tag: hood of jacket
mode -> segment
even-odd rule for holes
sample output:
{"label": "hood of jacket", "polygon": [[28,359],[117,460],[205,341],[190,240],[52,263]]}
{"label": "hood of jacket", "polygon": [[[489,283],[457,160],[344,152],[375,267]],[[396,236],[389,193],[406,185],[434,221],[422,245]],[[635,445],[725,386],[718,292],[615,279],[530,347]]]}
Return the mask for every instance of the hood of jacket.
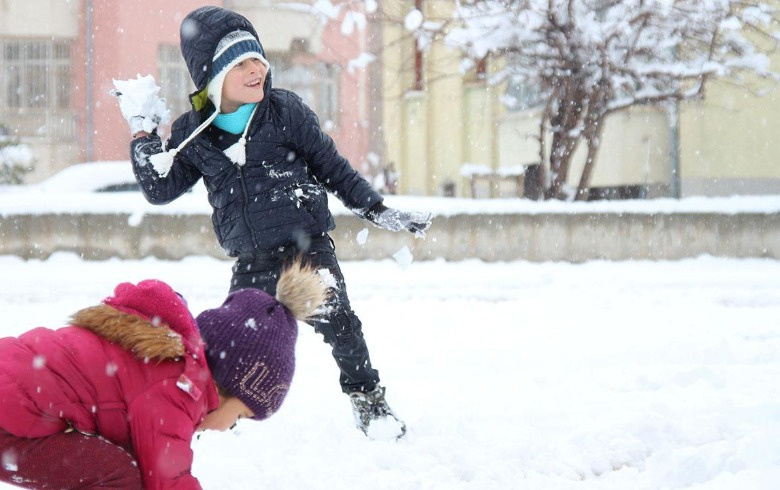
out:
{"label": "hood of jacket", "polygon": [[[205,106],[205,92],[209,82],[212,69],[212,62],[216,47],[219,42],[226,34],[238,30],[243,30],[249,32],[257,39],[260,46],[260,53],[267,59],[264,49],[257,33],[250,21],[238,13],[222,8],[214,6],[205,6],[190,12],[181,23],[180,32],[180,49],[192,79],[196,87],[196,91],[191,96],[195,109],[199,111]],[[272,84],[271,70],[269,68],[264,85],[265,93],[269,94]]]}
{"label": "hood of jacket", "polygon": [[111,342],[119,345],[125,349],[132,352],[140,359],[150,359],[159,361],[177,359],[185,354],[185,346],[180,334],[172,330],[165,323],[155,324],[142,317],[122,312],[108,305],[103,304],[80,310],[71,317],[70,325],[82,327]]}

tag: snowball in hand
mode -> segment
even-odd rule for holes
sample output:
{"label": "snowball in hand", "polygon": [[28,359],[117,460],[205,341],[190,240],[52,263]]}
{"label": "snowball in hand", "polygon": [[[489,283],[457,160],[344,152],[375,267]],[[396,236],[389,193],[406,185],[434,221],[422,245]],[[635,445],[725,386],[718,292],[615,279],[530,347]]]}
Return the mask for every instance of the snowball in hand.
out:
{"label": "snowball in hand", "polygon": [[161,87],[156,85],[154,77],[150,75],[142,77],[139,73],[136,79],[122,80],[113,79],[114,89],[111,93],[119,98],[120,109],[124,118],[129,122],[135,117],[143,117],[143,122],[142,126],[144,131],[150,132],[156,128],[158,124],[163,124],[170,121],[170,112],[167,108],[164,100],[158,96]]}

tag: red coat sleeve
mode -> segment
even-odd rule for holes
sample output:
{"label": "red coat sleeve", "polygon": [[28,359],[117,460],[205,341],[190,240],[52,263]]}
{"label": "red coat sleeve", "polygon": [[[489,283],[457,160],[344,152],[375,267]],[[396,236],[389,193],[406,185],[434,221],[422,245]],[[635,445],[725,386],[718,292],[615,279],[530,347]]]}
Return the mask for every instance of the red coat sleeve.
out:
{"label": "red coat sleeve", "polygon": [[172,380],[165,380],[151,387],[133,401],[128,412],[132,443],[146,489],[201,489],[198,480],[190,473],[193,459],[191,440],[197,425],[205,413],[207,404],[205,394],[188,392],[182,389]]}

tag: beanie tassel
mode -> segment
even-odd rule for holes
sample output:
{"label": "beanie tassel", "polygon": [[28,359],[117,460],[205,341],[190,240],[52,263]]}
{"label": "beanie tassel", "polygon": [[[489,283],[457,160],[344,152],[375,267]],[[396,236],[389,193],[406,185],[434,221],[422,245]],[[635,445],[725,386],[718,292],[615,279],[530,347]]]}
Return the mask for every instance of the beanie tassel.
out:
{"label": "beanie tassel", "polygon": [[172,166],[175,155],[179,152],[177,147],[172,150],[155,154],[149,157],[149,161],[160,177],[166,177]]}
{"label": "beanie tassel", "polygon": [[234,163],[242,167],[246,162],[246,146],[248,130],[259,104],[256,104],[246,123],[244,130],[239,140],[222,152]]}
{"label": "beanie tassel", "polygon": [[243,166],[246,162],[246,139],[243,135],[239,140],[239,141],[235,143],[225,150],[224,149],[224,154],[234,163]]}

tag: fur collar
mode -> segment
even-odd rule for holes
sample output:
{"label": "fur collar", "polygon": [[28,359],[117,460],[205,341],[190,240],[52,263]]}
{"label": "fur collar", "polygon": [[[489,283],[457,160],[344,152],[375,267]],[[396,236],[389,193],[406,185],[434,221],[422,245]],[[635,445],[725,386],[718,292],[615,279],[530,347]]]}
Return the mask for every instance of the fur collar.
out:
{"label": "fur collar", "polygon": [[183,356],[185,351],[181,336],[172,330],[165,324],[155,325],[143,318],[125,313],[105,304],[80,310],[72,316],[70,324],[76,326],[84,328],[111,342],[119,345],[125,349],[134,353],[138,358],[160,360],[173,359]]}

